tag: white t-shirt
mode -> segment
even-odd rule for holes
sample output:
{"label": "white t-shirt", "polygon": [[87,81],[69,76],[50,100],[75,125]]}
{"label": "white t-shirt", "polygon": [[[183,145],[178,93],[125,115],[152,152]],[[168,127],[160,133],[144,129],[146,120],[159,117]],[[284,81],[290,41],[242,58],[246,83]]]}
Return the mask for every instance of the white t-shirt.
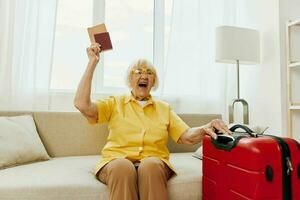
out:
{"label": "white t-shirt", "polygon": [[139,99],[138,102],[143,108],[144,106],[147,102],[146,100],[140,101]]}

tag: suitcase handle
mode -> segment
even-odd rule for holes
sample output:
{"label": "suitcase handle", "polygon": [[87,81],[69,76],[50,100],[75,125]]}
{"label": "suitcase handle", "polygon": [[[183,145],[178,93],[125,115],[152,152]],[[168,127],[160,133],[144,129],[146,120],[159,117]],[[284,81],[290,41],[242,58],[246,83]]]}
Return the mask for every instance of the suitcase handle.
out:
{"label": "suitcase handle", "polygon": [[247,134],[251,136],[249,137],[257,137],[257,134],[249,128],[248,127],[243,125],[238,124],[233,126],[228,130],[235,132],[236,129],[240,128],[244,130],[243,134],[241,136],[240,132],[239,134],[234,134],[231,136],[223,135],[219,133],[217,139],[212,139],[211,141],[216,148],[228,151],[230,151],[236,146],[240,139],[241,139],[248,136],[244,135]]}
{"label": "suitcase handle", "polygon": [[[218,137],[216,138],[218,139],[212,139],[211,141],[216,148],[221,149],[226,151],[230,151],[236,146],[240,139],[247,137],[244,133],[244,131],[242,135],[240,134],[235,134],[231,136],[223,135],[222,134],[217,132]],[[249,128],[246,126],[240,124],[236,124],[229,129],[230,131],[235,132],[236,129],[240,128],[244,130],[246,134],[250,135],[250,137],[257,137],[257,134]]]}
{"label": "suitcase handle", "polygon": [[240,128],[244,130],[245,132],[246,133],[250,135],[252,137],[257,137],[257,133],[256,133],[246,126],[238,124],[233,126],[230,128],[230,131],[235,132],[236,129]]}
{"label": "suitcase handle", "polygon": [[216,139],[211,139],[212,144],[218,149],[226,150],[227,151],[231,151],[231,149],[233,149],[241,138],[246,136],[241,136],[237,137],[225,135],[219,134]]}

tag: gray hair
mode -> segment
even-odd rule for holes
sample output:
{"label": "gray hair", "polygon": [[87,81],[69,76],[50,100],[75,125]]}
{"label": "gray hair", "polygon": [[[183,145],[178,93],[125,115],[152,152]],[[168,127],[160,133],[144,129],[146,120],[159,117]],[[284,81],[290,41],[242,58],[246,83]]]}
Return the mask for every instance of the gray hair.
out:
{"label": "gray hair", "polygon": [[130,80],[132,75],[132,71],[134,68],[145,67],[150,69],[154,71],[154,85],[151,90],[156,90],[158,88],[159,82],[157,75],[157,72],[153,64],[149,61],[145,59],[139,59],[130,64],[127,70],[126,76],[125,79],[126,85],[130,88],[131,88],[130,84]]}

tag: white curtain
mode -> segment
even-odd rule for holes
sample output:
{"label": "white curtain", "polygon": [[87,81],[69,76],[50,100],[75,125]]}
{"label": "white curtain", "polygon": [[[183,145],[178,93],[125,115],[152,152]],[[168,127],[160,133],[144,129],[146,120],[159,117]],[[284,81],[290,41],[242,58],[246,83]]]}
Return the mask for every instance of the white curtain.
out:
{"label": "white curtain", "polygon": [[183,113],[218,113],[225,114],[227,110],[227,94],[228,89],[227,84],[227,67],[226,65],[215,62],[215,27],[222,25],[233,25],[235,18],[235,4],[234,0],[190,0],[186,1],[178,0],[173,0],[172,18],[169,42],[165,64],[165,70],[162,82],[162,87],[161,94],[162,98],[170,102],[176,112]]}
{"label": "white curtain", "polygon": [[49,101],[48,94],[51,70],[52,49],[54,36],[56,7],[57,0],[0,0],[0,25],[1,29],[0,36],[0,110],[48,110]]}

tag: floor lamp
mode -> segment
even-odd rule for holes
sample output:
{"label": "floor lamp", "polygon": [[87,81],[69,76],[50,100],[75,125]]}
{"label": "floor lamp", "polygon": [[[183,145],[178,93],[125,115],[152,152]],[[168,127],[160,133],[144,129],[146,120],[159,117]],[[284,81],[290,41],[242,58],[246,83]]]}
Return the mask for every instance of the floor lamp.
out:
{"label": "floor lamp", "polygon": [[240,87],[239,64],[255,64],[259,63],[260,59],[260,47],[259,32],[255,30],[251,29],[238,27],[228,26],[221,26],[216,28],[216,62],[229,63],[236,64],[237,70],[237,98],[233,99],[232,103],[229,107],[229,123],[234,123],[234,107],[236,103],[241,103],[243,107],[243,124],[249,124],[249,109],[248,104],[246,100],[240,98]]}

